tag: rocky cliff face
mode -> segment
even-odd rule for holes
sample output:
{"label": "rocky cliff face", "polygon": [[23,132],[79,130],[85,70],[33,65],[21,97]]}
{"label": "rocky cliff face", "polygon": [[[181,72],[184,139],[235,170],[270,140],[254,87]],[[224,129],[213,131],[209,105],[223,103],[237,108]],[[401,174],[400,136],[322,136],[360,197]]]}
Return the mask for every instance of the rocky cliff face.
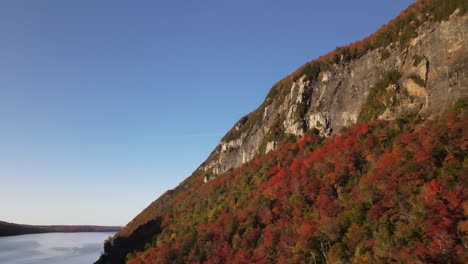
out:
{"label": "rocky cliff face", "polygon": [[[223,173],[274,149],[285,139],[311,132],[329,136],[358,122],[379,119],[393,120],[403,115],[417,115],[428,120],[451,105],[455,100],[468,96],[468,55],[467,48],[468,15],[458,9],[450,10],[451,15],[440,19],[432,19],[433,14],[417,10],[414,14],[407,11],[404,23],[415,23],[406,17],[413,15],[425,16],[424,22],[409,28],[415,31],[400,32],[400,26],[394,26],[393,39],[374,44],[373,40],[364,40],[364,48],[347,47],[324,56],[301,67],[296,72],[277,83],[271,90],[260,107],[248,115],[240,119],[226,135],[204,163],[194,172],[194,176],[203,177],[190,177],[175,189],[167,192],[136,217],[111,240],[106,243],[106,251],[99,263],[119,263],[125,261],[120,257],[126,253],[143,248],[132,246],[130,238],[138,233],[139,228],[159,217],[165,209],[165,204],[179,193],[188,189],[196,179],[201,179],[203,185]],[[428,5],[436,5],[440,0],[419,1],[414,8],[424,8]],[[376,35],[385,39],[389,33],[391,26]],[[404,36],[412,36],[403,42]],[[353,51],[352,55],[346,52],[347,49]],[[146,236],[151,238],[154,232]]]}
{"label": "rocky cliff face", "polygon": [[339,132],[342,128],[355,124],[358,120],[362,107],[368,97],[370,89],[389,72],[396,71],[402,74],[397,82],[386,87],[389,102],[379,102],[384,104],[384,111],[378,115],[379,119],[394,119],[403,114],[418,113],[427,118],[441,111],[456,99],[468,94],[468,82],[467,69],[468,53],[466,52],[468,31],[467,16],[460,16],[458,9],[447,21],[426,24],[418,29],[417,36],[410,40],[409,46],[401,46],[397,43],[393,43],[386,47],[370,51],[357,59],[346,62],[341,57],[339,62],[329,65],[319,73],[317,80],[310,80],[305,75],[296,80],[285,90],[276,92],[275,96],[268,96],[260,108],[239,120],[223,139],[207,160],[199,169],[212,177],[236,167],[250,160],[256,155],[265,153],[275,148],[278,142],[272,134],[280,132],[288,134],[301,135],[312,129],[317,129],[321,135],[327,136]]}

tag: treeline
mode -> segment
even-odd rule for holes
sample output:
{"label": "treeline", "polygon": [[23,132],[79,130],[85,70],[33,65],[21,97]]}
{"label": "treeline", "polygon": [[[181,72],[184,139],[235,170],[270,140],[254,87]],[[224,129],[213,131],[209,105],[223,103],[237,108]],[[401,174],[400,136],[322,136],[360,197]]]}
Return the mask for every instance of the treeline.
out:
{"label": "treeline", "polygon": [[96,226],[64,225],[43,226],[31,225],[27,225],[17,224],[0,221],[0,237],[5,236],[11,236],[27,234],[47,233],[58,232],[116,232],[122,228],[118,226]]}

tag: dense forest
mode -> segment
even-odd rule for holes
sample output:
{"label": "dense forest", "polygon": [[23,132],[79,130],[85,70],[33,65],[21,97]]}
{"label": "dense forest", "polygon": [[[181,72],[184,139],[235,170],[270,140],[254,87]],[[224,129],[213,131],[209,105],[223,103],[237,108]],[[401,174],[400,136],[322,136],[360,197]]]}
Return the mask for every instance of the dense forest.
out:
{"label": "dense forest", "polygon": [[312,132],[300,137],[289,137],[275,150],[204,184],[204,174],[189,179],[188,189],[171,194],[171,198],[161,212],[160,232],[144,246],[144,253],[133,252],[127,255],[128,263],[340,263],[344,262],[363,263],[468,263],[467,141],[468,119],[466,115],[468,100],[464,99],[456,103],[451,111],[433,121],[424,121],[415,116],[406,116],[393,121],[375,121],[357,124],[338,135],[325,139]]}

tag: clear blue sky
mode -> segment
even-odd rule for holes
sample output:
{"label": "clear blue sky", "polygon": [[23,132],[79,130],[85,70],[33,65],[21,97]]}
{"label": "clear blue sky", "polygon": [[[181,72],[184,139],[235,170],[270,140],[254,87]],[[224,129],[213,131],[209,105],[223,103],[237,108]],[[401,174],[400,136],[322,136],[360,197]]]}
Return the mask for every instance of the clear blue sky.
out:
{"label": "clear blue sky", "polygon": [[413,2],[409,0],[378,1],[372,0],[311,1],[215,0],[191,1],[41,0],[9,0],[0,3],[0,220],[33,224],[89,224],[124,225],[166,190],[174,187],[191,173],[208,155],[226,131],[241,117],[256,108],[263,100],[272,85],[304,63],[337,47],[362,38],[373,32]]}

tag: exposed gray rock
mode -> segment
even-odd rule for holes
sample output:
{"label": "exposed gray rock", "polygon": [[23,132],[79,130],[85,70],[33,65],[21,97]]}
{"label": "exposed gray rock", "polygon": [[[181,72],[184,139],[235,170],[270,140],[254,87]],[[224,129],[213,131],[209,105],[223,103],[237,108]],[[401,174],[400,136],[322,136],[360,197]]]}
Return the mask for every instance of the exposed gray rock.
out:
{"label": "exposed gray rock", "polygon": [[277,146],[277,142],[275,141],[271,141],[267,143],[265,153],[271,152],[270,151],[275,149]]}
{"label": "exposed gray rock", "polygon": [[325,115],[322,113],[312,113],[309,117],[309,129],[313,129],[315,128],[319,131],[321,136],[329,136],[331,133],[330,123],[330,119]]}
{"label": "exposed gray rock", "polygon": [[[324,136],[328,136],[356,123],[362,106],[368,95],[369,89],[386,73],[395,69],[403,73],[399,85],[387,87],[388,91],[394,94],[389,105],[379,118],[388,120],[396,118],[402,114],[415,111],[429,118],[442,110],[455,100],[468,94],[467,63],[467,15],[461,16],[455,13],[449,20],[441,23],[428,23],[419,29],[418,36],[410,41],[410,45],[402,49],[398,43],[390,45],[384,49],[373,50],[354,60],[344,63],[333,64],[319,74],[317,80],[308,80],[305,75],[293,82],[288,91],[279,91],[277,96],[266,99],[260,108],[238,122],[232,129],[242,133],[236,138],[220,142],[220,145],[200,168],[215,175],[237,167],[250,160],[256,155],[270,151],[278,143],[265,139],[276,129],[281,129],[286,133],[301,135],[312,129],[316,129]],[[257,115],[261,116],[257,122],[246,130],[243,126],[247,119]],[[384,50],[390,55],[383,60],[381,55]],[[416,82],[413,78],[418,78],[426,85]],[[261,149],[262,144],[265,149]]]}

